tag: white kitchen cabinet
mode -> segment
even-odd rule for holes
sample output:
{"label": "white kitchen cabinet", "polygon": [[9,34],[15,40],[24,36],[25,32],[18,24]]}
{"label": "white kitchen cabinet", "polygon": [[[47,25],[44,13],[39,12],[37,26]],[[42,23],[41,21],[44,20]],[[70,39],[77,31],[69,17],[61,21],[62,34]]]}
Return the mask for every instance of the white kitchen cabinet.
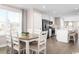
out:
{"label": "white kitchen cabinet", "polygon": [[56,38],[58,41],[68,43],[68,30],[66,29],[56,29],[55,33],[56,31]]}
{"label": "white kitchen cabinet", "polygon": [[49,20],[54,22],[55,18],[54,20],[54,17],[51,16],[50,18],[51,19]]}
{"label": "white kitchen cabinet", "polygon": [[42,19],[49,20],[50,20],[50,16],[43,14],[42,15]]}

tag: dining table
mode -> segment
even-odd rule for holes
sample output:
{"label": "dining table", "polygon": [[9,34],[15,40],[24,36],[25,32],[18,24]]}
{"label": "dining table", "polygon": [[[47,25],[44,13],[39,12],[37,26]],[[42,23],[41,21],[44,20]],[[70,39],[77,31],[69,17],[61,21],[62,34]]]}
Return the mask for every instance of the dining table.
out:
{"label": "dining table", "polygon": [[30,54],[30,49],[29,51],[30,46],[29,43],[34,41],[38,41],[39,35],[37,34],[30,34],[26,35],[23,35],[19,36],[19,41],[25,42],[26,46],[26,54]]}

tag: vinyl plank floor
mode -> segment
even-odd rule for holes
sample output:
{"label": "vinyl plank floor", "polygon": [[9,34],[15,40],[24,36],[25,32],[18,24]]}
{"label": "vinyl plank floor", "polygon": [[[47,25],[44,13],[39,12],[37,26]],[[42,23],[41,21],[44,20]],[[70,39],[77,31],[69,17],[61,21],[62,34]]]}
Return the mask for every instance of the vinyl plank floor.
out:
{"label": "vinyl plank floor", "polygon": [[[47,39],[47,54],[76,54],[77,53],[78,55],[79,51],[79,42],[75,43],[77,44],[69,43],[65,43],[57,41],[55,37],[54,37]],[[7,48],[5,47],[1,48],[0,49],[0,54],[6,54],[7,50]]]}
{"label": "vinyl plank floor", "polygon": [[49,38],[47,41],[47,54],[70,54],[74,53],[72,54],[79,53],[79,46],[78,41],[75,45],[72,41],[72,43],[65,43],[57,41],[56,38]]}

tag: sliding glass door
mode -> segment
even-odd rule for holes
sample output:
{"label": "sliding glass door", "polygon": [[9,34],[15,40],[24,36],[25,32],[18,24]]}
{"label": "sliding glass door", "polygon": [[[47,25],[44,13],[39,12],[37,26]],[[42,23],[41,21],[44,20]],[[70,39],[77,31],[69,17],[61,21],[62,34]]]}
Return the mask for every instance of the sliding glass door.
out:
{"label": "sliding glass door", "polygon": [[[0,9],[0,45],[2,47],[1,45],[6,45],[6,40],[5,39],[6,35],[15,35],[16,36],[18,34],[18,35],[20,35],[22,31],[22,12],[20,11],[16,11],[4,9]],[[17,33],[17,34],[14,34],[16,33]]]}
{"label": "sliding glass door", "polygon": [[2,47],[6,45],[6,41],[5,37],[6,35],[6,31],[7,27],[6,29],[7,25],[6,20],[7,22],[7,16],[6,18],[7,14],[6,10],[2,9],[0,9],[0,47]]}
{"label": "sliding glass door", "polygon": [[0,33],[1,37],[2,35],[6,35],[5,34],[6,23],[7,19],[6,21],[7,18],[6,15],[7,17],[7,12],[5,10],[1,9],[0,10]]}
{"label": "sliding glass door", "polygon": [[12,31],[12,34],[15,35],[15,31],[19,36],[22,31],[22,15],[20,11],[19,13],[17,12],[8,11],[8,19],[9,23],[8,24],[12,27],[10,27]]}

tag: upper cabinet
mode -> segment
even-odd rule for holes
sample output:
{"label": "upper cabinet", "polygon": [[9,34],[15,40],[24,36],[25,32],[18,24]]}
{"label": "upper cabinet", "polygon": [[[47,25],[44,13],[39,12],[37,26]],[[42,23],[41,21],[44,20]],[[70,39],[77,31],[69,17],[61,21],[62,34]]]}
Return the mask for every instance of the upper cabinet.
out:
{"label": "upper cabinet", "polygon": [[50,21],[53,22],[53,25],[55,20],[54,17],[50,16]]}
{"label": "upper cabinet", "polygon": [[42,15],[42,19],[49,20],[50,20],[50,16],[43,14]]}

